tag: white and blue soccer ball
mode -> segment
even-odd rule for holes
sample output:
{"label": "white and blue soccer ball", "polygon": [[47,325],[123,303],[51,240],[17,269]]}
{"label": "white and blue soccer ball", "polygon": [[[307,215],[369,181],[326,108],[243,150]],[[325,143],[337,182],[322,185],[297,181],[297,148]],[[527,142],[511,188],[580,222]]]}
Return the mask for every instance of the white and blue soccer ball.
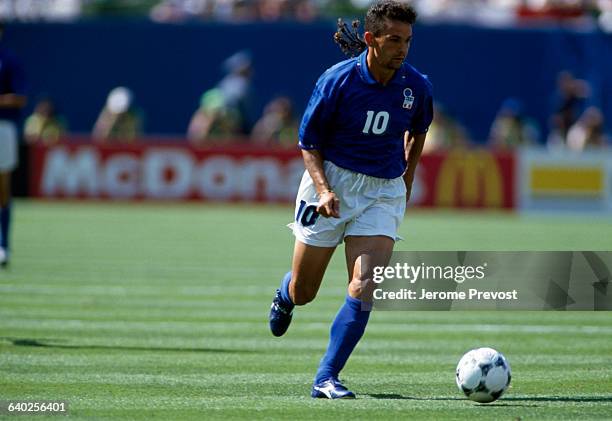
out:
{"label": "white and blue soccer ball", "polygon": [[511,369],[505,357],[499,352],[491,348],[484,347],[471,350],[462,357],[459,362],[456,369],[456,383],[460,390],[462,390],[469,399],[479,403],[487,403],[495,401],[506,391],[510,384],[511,378]]}

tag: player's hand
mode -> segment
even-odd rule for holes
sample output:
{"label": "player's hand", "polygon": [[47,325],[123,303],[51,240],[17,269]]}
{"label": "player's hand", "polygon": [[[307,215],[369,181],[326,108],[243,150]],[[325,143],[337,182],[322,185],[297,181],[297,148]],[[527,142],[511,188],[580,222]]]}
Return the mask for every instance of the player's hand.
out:
{"label": "player's hand", "polygon": [[316,209],[318,213],[322,216],[327,218],[330,217],[339,218],[340,216],[339,207],[340,209],[340,202],[334,191],[325,191],[320,196],[318,205]]}
{"label": "player's hand", "polygon": [[409,202],[411,195],[412,188],[413,182],[414,177],[411,176],[405,173],[403,176],[404,184],[405,182],[406,192],[406,202]]}

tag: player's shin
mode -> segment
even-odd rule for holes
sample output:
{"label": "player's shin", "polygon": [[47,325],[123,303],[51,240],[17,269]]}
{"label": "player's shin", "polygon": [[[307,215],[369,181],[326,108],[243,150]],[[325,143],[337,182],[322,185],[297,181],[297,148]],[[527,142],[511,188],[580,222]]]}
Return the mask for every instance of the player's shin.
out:
{"label": "player's shin", "polygon": [[8,252],[9,246],[9,235],[11,215],[11,206],[10,201],[6,206],[0,207],[0,247]]}
{"label": "player's shin", "polygon": [[291,310],[294,308],[294,304],[290,297],[289,290],[289,285],[291,281],[292,274],[291,270],[284,275],[281,281],[280,288],[280,292],[283,303],[283,306],[289,310]]}
{"label": "player's shin", "polygon": [[345,303],[338,312],[330,330],[330,341],[326,353],[322,359],[315,378],[315,385],[329,378],[337,378],[339,373],[342,369],[357,344],[363,335],[370,315],[370,310],[362,310],[362,301],[347,295]]}

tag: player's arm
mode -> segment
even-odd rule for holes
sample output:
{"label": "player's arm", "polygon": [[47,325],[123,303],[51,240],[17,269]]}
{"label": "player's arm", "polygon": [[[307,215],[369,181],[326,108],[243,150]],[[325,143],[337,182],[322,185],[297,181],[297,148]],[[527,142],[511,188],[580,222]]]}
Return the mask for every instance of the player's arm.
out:
{"label": "player's arm", "polygon": [[319,200],[317,208],[317,212],[324,217],[332,217],[339,218],[339,200],[335,193],[331,188],[325,174],[323,164],[323,158],[320,152],[314,149],[308,150],[302,149],[302,153],[305,167],[313,181]]}
{"label": "player's arm", "polygon": [[413,183],[417,165],[419,161],[422,152],[426,137],[426,133],[417,134],[413,135],[406,131],[405,136],[405,151],[407,164],[407,168],[403,176],[407,191],[406,196],[406,200],[410,199],[412,184]]}

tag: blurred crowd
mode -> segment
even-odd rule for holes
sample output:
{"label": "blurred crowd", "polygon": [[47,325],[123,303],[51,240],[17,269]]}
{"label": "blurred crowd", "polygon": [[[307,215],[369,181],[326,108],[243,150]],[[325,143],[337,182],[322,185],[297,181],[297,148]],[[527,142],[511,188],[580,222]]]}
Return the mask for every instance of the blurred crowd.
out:
{"label": "blurred crowd", "polygon": [[149,16],[153,20],[159,22],[169,22],[182,21],[188,19],[210,20],[240,22],[294,20],[305,22],[312,21],[319,17],[323,2],[312,0],[162,0],[150,10]]}
{"label": "blurred crowd", "polygon": [[[271,99],[264,108],[262,114],[255,120],[251,114],[253,95],[251,84],[252,64],[250,54],[246,51],[240,51],[229,57],[223,64],[226,74],[217,84],[204,92],[186,130],[186,137],[195,147],[217,146],[237,143],[246,144],[250,143],[262,147],[277,147],[296,148],[299,121],[294,112],[292,101],[287,96],[278,96]],[[144,135],[143,127],[145,112],[139,108],[132,92],[128,87],[118,86],[110,91],[91,132],[91,136],[95,142],[105,144],[132,144]],[[24,135],[26,142],[50,145],[61,141],[68,132],[67,122],[57,111],[52,100],[45,97],[38,101],[32,114],[25,120]]]}
{"label": "blurred crowd", "polygon": [[612,0],[413,0],[422,18],[432,20],[449,20],[467,22],[476,22],[489,25],[496,25],[547,24],[551,22],[564,22],[587,26],[597,26],[606,31],[612,31]]}
{"label": "blurred crowd", "polygon": [[[295,148],[298,136],[299,118],[291,99],[285,96],[272,97],[259,116],[253,116],[252,61],[249,51],[239,51],[228,58],[221,64],[226,74],[218,83],[203,92],[186,129],[185,136],[194,147],[202,147],[232,144],[249,144],[261,147]],[[550,149],[566,149],[576,151],[609,147],[610,139],[606,133],[603,112],[593,104],[589,83],[566,71],[558,73],[556,90],[551,96],[551,110],[548,126],[543,129],[526,111],[526,106],[520,98],[507,98],[501,103],[490,128],[487,144],[495,149],[512,149],[525,146],[536,146],[544,144]],[[145,112],[137,106],[133,93],[128,87],[118,86],[110,91],[91,132],[94,141],[107,144],[127,144],[135,142],[144,135],[143,127]],[[425,147],[426,152],[481,145],[483,141],[474,141],[463,123],[441,104],[436,103],[434,116]],[[49,144],[59,142],[68,130],[66,120],[59,115],[50,98],[43,98],[37,104],[32,115],[25,120],[24,134],[27,142]],[[544,139],[543,132],[549,133]]]}
{"label": "blurred crowd", "polygon": [[[597,107],[592,105],[591,88],[585,80],[578,79],[568,71],[561,71],[557,77],[557,86],[551,100],[551,113],[548,124],[548,135],[544,139],[542,129],[535,120],[529,116],[525,109],[525,104],[518,98],[508,98],[503,101],[490,128],[487,144],[494,148],[507,150],[527,146],[537,146],[543,144],[550,150],[568,149],[573,151],[594,150],[610,147],[611,140],[606,130],[603,112]],[[471,142],[467,131],[461,123],[455,119],[441,106],[437,103],[434,121],[430,130],[426,144],[426,150],[431,151],[435,150],[469,146]]]}
{"label": "blurred crowd", "polygon": [[[177,22],[191,20],[244,22],[290,20],[306,22],[321,18],[361,15],[370,4],[372,0],[128,0],[0,0],[0,20],[6,21],[17,20],[25,21],[46,20],[74,20],[82,17],[119,16],[147,16],[158,22]],[[529,22],[537,24],[551,22],[570,22],[585,26],[597,26],[606,31],[612,31],[612,0],[405,0],[414,6],[423,20],[434,20],[476,22],[488,25],[515,25]]]}

